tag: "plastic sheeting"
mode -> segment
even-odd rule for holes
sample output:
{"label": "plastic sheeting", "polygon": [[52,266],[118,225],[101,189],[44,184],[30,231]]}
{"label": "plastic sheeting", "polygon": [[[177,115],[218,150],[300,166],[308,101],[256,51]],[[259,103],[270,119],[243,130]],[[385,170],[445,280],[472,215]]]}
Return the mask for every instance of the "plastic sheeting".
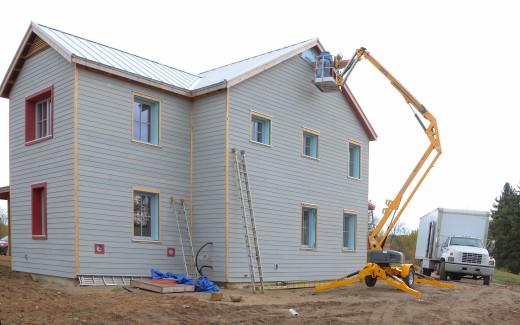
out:
{"label": "plastic sheeting", "polygon": [[189,276],[184,274],[174,274],[170,272],[163,273],[156,269],[150,269],[152,279],[174,279],[177,283],[181,284],[194,285],[195,287],[195,291],[202,292],[216,292],[220,291],[220,288],[205,276],[201,276],[196,282]]}

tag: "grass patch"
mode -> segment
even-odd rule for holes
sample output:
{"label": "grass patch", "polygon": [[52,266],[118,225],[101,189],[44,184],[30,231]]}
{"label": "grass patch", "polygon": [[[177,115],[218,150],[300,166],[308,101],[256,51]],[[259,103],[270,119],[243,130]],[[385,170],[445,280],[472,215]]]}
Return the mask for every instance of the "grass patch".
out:
{"label": "grass patch", "polygon": [[121,287],[116,287],[111,290],[111,291],[117,293],[122,292],[125,290]]}
{"label": "grass patch", "polygon": [[520,274],[515,274],[511,273],[501,270],[496,269],[493,276],[495,280],[507,282],[520,283]]}

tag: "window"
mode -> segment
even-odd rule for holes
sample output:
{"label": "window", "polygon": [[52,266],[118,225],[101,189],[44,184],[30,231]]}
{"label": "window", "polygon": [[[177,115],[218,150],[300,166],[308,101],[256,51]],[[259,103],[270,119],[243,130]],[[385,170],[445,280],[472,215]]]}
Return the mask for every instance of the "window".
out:
{"label": "window", "polygon": [[251,113],[251,141],[262,144],[271,145],[271,117],[269,116],[257,113]]}
{"label": "window", "polygon": [[134,191],[133,194],[134,209],[133,214],[133,221],[134,227],[133,234],[133,238],[137,240],[144,240],[159,241],[159,192],[154,192]]}
{"label": "window", "polygon": [[349,142],[348,147],[349,145],[349,168],[348,175],[349,177],[358,178],[359,180],[361,173],[360,175],[361,153],[361,146],[355,143]]}
{"label": "window", "polygon": [[26,145],[28,145],[42,141],[51,138],[53,134],[53,88],[52,86],[41,91],[26,98],[25,103],[25,131]]}
{"label": "window", "polygon": [[39,184],[35,184],[31,186],[32,194],[32,235],[33,239],[47,239],[47,183],[41,183]]}
{"label": "window", "polygon": [[302,228],[301,241],[301,245],[306,248],[316,248],[317,234],[317,208],[313,207],[305,206],[302,209]]}
{"label": "window", "polygon": [[349,250],[355,250],[355,243],[356,225],[356,221],[357,215],[352,213],[344,212],[343,217],[343,248]]}
{"label": "window", "polygon": [[159,118],[160,102],[152,99],[134,95],[133,127],[133,140],[150,144],[159,145]]}
{"label": "window", "polygon": [[314,158],[318,158],[318,139],[319,133],[312,131],[308,130],[304,130],[303,133],[303,155],[306,157]]}

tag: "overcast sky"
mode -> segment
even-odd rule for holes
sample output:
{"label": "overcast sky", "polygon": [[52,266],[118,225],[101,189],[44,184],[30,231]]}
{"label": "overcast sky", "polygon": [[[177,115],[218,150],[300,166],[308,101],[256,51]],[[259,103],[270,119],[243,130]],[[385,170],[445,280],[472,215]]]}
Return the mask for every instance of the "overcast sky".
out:
{"label": "overcast sky", "polygon": [[[364,46],[420,100],[437,117],[444,152],[403,216],[403,220],[410,229],[418,226],[418,218],[437,207],[489,210],[505,182],[520,183],[520,151],[518,141],[520,118],[519,104],[520,48],[518,37],[520,29],[519,9],[513,1],[432,1],[426,5],[419,1],[302,1],[111,1],[63,2],[47,1],[5,1],[0,12],[0,73],[3,77],[31,20],[84,37],[194,73],[318,36],[326,49],[349,57],[357,47]],[[391,86],[368,62],[361,62],[351,76],[349,85],[379,135],[378,140],[370,144],[370,181],[369,196],[380,213],[386,198],[393,198],[412,168],[427,146],[427,140],[401,96]],[[0,98],[0,186],[9,184],[8,147],[8,100]]]}

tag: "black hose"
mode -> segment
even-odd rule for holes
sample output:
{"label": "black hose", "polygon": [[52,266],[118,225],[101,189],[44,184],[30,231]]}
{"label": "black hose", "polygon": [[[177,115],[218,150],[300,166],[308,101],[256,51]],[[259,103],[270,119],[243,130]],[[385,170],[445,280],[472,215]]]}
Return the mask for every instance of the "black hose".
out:
{"label": "black hose", "polygon": [[195,265],[198,273],[202,276],[204,275],[202,271],[202,269],[207,268],[213,269],[213,266],[203,265],[199,268],[198,263],[198,259],[199,255],[203,248],[204,248],[208,245],[213,245],[213,242],[208,242],[199,248],[199,249],[196,254],[195,261]]}

